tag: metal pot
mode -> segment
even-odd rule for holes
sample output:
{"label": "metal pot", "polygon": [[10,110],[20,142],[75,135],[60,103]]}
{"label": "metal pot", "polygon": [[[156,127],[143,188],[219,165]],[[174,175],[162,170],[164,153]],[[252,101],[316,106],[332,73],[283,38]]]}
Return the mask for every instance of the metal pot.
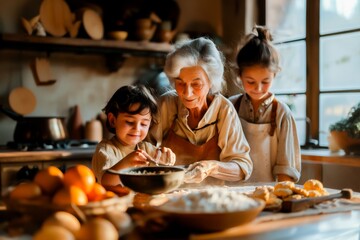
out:
{"label": "metal pot", "polygon": [[14,133],[13,137],[15,142],[41,142],[56,141],[68,139],[68,132],[65,123],[65,117],[25,117],[5,108],[0,104],[0,111],[2,112],[17,122]]}

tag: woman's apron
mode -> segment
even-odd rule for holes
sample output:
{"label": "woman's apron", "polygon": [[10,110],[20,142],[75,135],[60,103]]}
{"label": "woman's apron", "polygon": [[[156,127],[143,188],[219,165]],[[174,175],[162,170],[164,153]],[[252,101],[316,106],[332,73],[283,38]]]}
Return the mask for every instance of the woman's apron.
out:
{"label": "woman's apron", "polygon": [[[247,182],[270,182],[275,181],[275,176],[273,176],[273,168],[276,162],[277,148],[276,119],[277,101],[274,97],[271,113],[271,123],[266,123],[258,124],[252,123],[240,118],[243,130],[245,134],[247,140],[250,146],[250,156],[253,163],[253,170],[251,175]],[[234,103],[236,109],[239,110],[242,96],[241,95],[235,104]]]}
{"label": "woman's apron", "polygon": [[[167,135],[163,141],[162,146],[170,148],[174,152],[176,156],[176,165],[188,165],[197,162],[201,160],[219,160],[220,158],[221,149],[218,145],[218,132],[216,131],[215,135],[211,139],[205,143],[201,145],[196,145],[181,137],[176,134],[173,129],[175,124],[176,118],[169,130]],[[223,185],[224,181],[212,177],[208,177],[201,183],[210,184]]]}

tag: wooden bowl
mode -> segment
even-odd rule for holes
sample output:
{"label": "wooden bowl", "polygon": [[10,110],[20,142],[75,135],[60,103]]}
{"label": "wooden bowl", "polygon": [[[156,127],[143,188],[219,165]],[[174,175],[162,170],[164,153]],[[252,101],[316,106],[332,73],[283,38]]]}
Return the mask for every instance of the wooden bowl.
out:
{"label": "wooden bowl", "polygon": [[186,212],[181,209],[168,208],[165,204],[159,207],[154,208],[165,214],[172,220],[177,223],[190,229],[206,232],[221,231],[233,227],[245,224],[250,222],[254,220],[261,212],[265,206],[265,201],[258,199],[253,199],[256,201],[256,205],[247,209],[225,212]]}
{"label": "wooden bowl", "polygon": [[109,37],[116,40],[125,40],[128,36],[128,32],[126,31],[112,31],[108,33]]}
{"label": "wooden bowl", "polygon": [[354,138],[350,137],[346,131],[331,131],[330,133],[331,137],[334,141],[338,147],[344,150],[346,154],[352,154],[350,153],[360,154],[360,139],[358,138]]}

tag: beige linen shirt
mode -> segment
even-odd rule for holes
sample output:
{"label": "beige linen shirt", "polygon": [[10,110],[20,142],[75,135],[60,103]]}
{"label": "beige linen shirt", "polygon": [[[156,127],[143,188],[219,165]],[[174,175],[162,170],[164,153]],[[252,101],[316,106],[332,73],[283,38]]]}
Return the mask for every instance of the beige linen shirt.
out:
{"label": "beige linen shirt", "polygon": [[[135,146],[130,146],[132,147],[122,145],[115,136],[110,139],[103,139],[97,146],[94,154],[92,158],[92,168],[98,182],[101,183],[102,177],[106,170],[111,168],[120,161],[126,156],[135,150]],[[151,156],[155,156],[156,150],[155,146],[150,143],[146,142],[142,142],[138,144],[138,148],[139,148],[147,152]]]}
{"label": "beige linen shirt", "polygon": [[245,175],[245,179],[248,179],[252,171],[252,162],[249,153],[250,149],[247,141],[244,135],[240,121],[234,107],[229,100],[220,94],[216,94],[207,111],[199,123],[197,129],[193,130],[188,126],[187,120],[189,113],[188,109],[184,106],[178,97],[176,91],[171,91],[164,94],[161,98],[160,114],[157,119],[158,124],[153,125],[149,132],[148,138],[159,147],[176,118],[176,121],[173,129],[176,134],[181,137],[196,145],[200,145],[210,140],[218,130],[218,146],[222,149],[220,155],[220,161],[224,162],[233,161],[240,167]]}
{"label": "beige linen shirt", "polygon": [[[298,139],[295,120],[292,115],[291,111],[287,105],[277,99],[278,105],[276,115],[276,131],[278,138],[276,164],[273,168],[273,175],[281,174],[285,174],[292,177],[296,181],[298,181],[300,177],[301,165],[300,145]],[[272,94],[261,104],[257,112],[255,112],[248,96],[245,94],[241,100],[240,109],[237,110],[240,118],[252,123],[271,123],[271,106],[275,96]],[[241,94],[228,98],[231,102],[235,103]]]}

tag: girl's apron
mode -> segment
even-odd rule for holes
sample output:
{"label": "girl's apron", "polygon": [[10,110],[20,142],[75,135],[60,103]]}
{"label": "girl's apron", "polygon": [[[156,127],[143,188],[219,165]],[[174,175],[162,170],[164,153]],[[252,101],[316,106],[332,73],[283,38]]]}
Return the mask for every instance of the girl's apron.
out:
{"label": "girl's apron", "polygon": [[[249,122],[241,118],[240,118],[243,130],[245,134],[247,140],[250,146],[250,156],[253,163],[253,170],[251,175],[247,182],[271,182],[276,180],[272,173],[273,171],[273,166],[275,165],[277,150],[277,142],[276,123],[276,119],[277,101],[274,97],[271,113],[271,123],[266,123],[258,124]],[[242,96],[240,96],[234,105],[237,110],[239,110]]]}
{"label": "girl's apron", "polygon": [[[175,124],[176,119],[175,119],[164,140],[162,146],[170,148],[176,155],[176,165],[188,165],[197,162],[201,160],[219,160],[220,158],[221,149],[218,145],[218,132],[216,131],[215,135],[211,139],[205,143],[201,145],[195,145],[189,142],[188,140],[181,137],[176,134],[173,129]],[[210,184],[223,185],[224,181],[212,177],[208,177],[201,183]]]}

